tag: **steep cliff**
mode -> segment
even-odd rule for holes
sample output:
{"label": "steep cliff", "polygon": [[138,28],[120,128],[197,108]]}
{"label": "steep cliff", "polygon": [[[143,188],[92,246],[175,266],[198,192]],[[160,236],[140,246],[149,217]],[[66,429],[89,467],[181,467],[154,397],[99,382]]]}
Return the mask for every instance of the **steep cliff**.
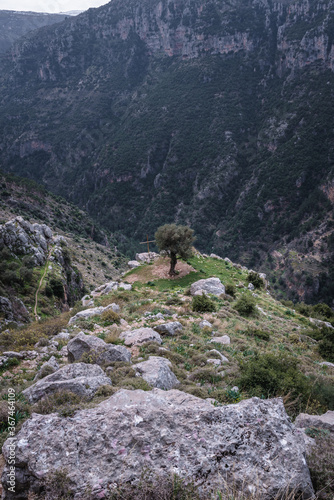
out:
{"label": "steep cliff", "polygon": [[[333,85],[334,2],[296,1],[202,1],[114,0],[100,9],[93,9],[53,27],[44,28],[15,46],[1,62],[1,75],[0,158],[4,168],[42,181],[46,186],[88,210],[90,214],[113,231],[120,231],[138,241],[162,223],[173,221],[190,224],[198,235],[197,245],[204,250],[228,255],[244,262],[276,268],[275,253],[282,248],[308,255],[314,265],[310,280],[322,269],[325,276],[322,285],[306,288],[306,274],[303,278],[303,291],[297,290],[293,280],[286,279],[287,291],[291,288],[300,298],[328,295],[328,273],[332,257],[331,239],[333,215],[332,181],[334,112]],[[274,265],[266,261],[268,252],[274,260]]]}

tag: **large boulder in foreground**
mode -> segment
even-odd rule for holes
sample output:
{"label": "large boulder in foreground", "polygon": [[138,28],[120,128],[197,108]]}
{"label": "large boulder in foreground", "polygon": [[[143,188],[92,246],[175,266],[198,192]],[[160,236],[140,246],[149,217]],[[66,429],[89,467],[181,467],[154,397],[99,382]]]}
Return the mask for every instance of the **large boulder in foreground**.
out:
{"label": "large boulder in foreground", "polygon": [[35,403],[44,397],[55,392],[62,391],[70,391],[82,397],[91,398],[102,385],[111,385],[111,380],[105,374],[103,370],[97,365],[81,363],[77,363],[72,365],[65,365],[54,373],[47,376],[26,389],[22,393],[31,403]]}
{"label": "large boulder in foreground", "polygon": [[190,292],[192,296],[206,294],[211,294],[216,296],[220,296],[221,294],[225,294],[225,286],[221,282],[219,278],[212,277],[207,279],[202,279],[193,283],[190,288]]}
{"label": "large boulder in foreground", "polygon": [[106,364],[117,361],[130,362],[131,354],[124,346],[109,344],[97,337],[80,332],[80,333],[67,344],[68,360],[72,363],[81,360],[84,355],[87,354],[92,357],[92,361],[98,364]]}
{"label": "large boulder in foreground", "polygon": [[276,494],[283,489],[296,490],[306,499],[311,498],[313,493],[309,472],[304,456],[305,448],[303,439],[287,416],[281,399],[263,400],[255,398],[232,405],[216,407],[209,402],[177,390],[165,391],[155,389],[148,392],[137,390],[121,390],[94,408],[78,411],[73,417],[63,418],[56,414],[46,415],[33,414],[23,425],[17,435],[16,452],[16,497],[8,491],[8,480],[11,439],[5,442],[3,452],[6,462],[2,478],[5,492],[3,499],[27,499],[30,491],[38,491],[46,475],[60,469],[68,471],[68,477],[73,485],[74,499],[82,499],[87,488],[95,492],[93,498],[106,498],[114,485],[128,483],[138,484],[144,471],[153,475],[163,475],[177,474],[199,485],[204,498],[211,498],[211,491],[219,492],[225,479],[235,487],[249,492],[258,490],[266,498],[276,498]]}

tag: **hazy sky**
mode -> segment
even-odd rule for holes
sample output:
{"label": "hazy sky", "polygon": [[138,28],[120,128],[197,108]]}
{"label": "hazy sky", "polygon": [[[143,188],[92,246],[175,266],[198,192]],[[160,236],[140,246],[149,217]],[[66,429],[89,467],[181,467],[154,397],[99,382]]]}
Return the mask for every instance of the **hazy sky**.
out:
{"label": "hazy sky", "polygon": [[51,13],[64,12],[75,10],[86,10],[91,7],[98,7],[107,3],[110,0],[0,0],[0,10],[34,11],[35,12],[47,12]]}

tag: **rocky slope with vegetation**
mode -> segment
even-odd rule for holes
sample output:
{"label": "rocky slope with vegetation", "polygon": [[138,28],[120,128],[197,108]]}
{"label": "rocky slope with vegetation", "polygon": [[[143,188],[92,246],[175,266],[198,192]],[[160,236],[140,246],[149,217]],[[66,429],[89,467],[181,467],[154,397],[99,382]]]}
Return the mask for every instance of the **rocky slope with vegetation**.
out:
{"label": "rocky slope with vegetation", "polygon": [[3,168],[41,181],[53,191],[74,202],[115,233],[119,231],[138,242],[163,222],[185,223],[194,228],[198,237],[197,245],[202,251],[218,253],[265,271],[280,282],[277,286],[286,298],[311,301],[333,301],[333,188],[332,169],[333,147],[333,0],[275,2],[234,0],[230,2],[206,1],[114,1],[26,37],[1,61],[0,157]]}
{"label": "rocky slope with vegetation", "polygon": [[[7,424],[8,388],[16,390],[17,474],[17,497],[11,495],[9,479],[10,440],[6,441],[3,451],[7,464],[2,475],[6,498],[40,498],[121,499],[172,498],[180,500],[219,498],[247,498],[312,498],[314,486],[318,498],[330,499],[333,494],[333,439],[334,315],[326,305],[310,306],[306,309],[294,310],[275,300],[266,277],[223,258],[196,253],[186,262],[178,261],[175,278],[168,277],[169,259],[152,254],[150,263],[143,262],[148,256],[138,255],[138,265],[117,280],[107,282],[86,295],[73,309],[49,320],[20,328],[12,328],[0,334],[0,345],[3,352],[1,374],[1,425],[3,442],[9,435]],[[326,417],[298,416],[295,427],[291,422],[302,412],[312,415],[327,413]]]}
{"label": "rocky slope with vegetation", "polygon": [[41,27],[57,23],[59,23],[64,20],[66,16],[62,14],[52,14],[32,12],[23,12],[4,10],[0,10],[0,53],[3,53],[9,50],[16,41],[28,33]]}

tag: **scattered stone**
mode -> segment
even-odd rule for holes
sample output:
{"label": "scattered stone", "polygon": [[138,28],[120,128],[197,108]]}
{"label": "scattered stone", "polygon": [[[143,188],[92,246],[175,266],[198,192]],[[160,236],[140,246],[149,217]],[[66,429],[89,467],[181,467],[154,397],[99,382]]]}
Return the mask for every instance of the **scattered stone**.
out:
{"label": "scattered stone", "polygon": [[83,306],[85,307],[89,307],[94,306],[94,299],[89,295],[85,295],[81,300]]}
{"label": "scattered stone", "polygon": [[154,252],[146,252],[142,253],[137,253],[136,256],[136,260],[140,263],[149,263],[159,258],[160,256],[160,255]]}
{"label": "scattered stone", "polygon": [[130,346],[140,344],[147,342],[156,342],[161,345],[162,340],[159,334],[152,328],[143,327],[129,331],[125,331],[120,334],[120,338],[125,340],[125,345]]}
{"label": "scattered stone", "polygon": [[124,290],[128,290],[128,291],[132,290],[132,285],[127,283],[120,283],[118,288]]}
{"label": "scattered stone", "polygon": [[319,327],[320,328],[326,327],[334,329],[332,328],[334,328],[330,322],[328,322],[313,318],[309,318],[309,321],[313,324]]}
{"label": "scattered stone", "polygon": [[61,368],[54,373],[49,375],[23,391],[22,394],[28,399],[30,403],[34,403],[41,399],[47,395],[60,390],[64,390],[72,392],[80,396],[89,398],[93,397],[99,386],[111,384],[111,380],[106,376],[101,368],[97,365],[81,363],[74,363],[76,364],[67,365]]}
{"label": "scattered stone", "polygon": [[207,359],[207,363],[212,364],[216,366],[220,366],[221,364],[221,360],[217,359]]}
{"label": "scattered stone", "polygon": [[[256,307],[260,313],[264,315],[265,316],[267,316],[267,314],[260,306],[256,305]],[[252,294],[255,295],[257,296],[257,294]]]}
{"label": "scattered stone", "polygon": [[6,356],[8,358],[12,358],[23,359],[23,357],[24,357],[22,353],[13,351],[5,351],[7,352],[3,352],[3,356]]}
{"label": "scattered stone", "polygon": [[252,291],[256,288],[255,287],[252,283],[249,283],[247,289],[248,287],[248,290]]}
{"label": "scattered stone", "polygon": [[231,390],[231,391],[238,392],[239,392],[239,390],[238,386],[233,386]]}
{"label": "scattered stone", "polygon": [[109,344],[97,337],[90,335],[86,335],[82,332],[81,332],[67,344],[68,359],[70,363],[80,360],[84,354],[88,354],[92,356],[93,361],[98,364],[105,364],[116,361],[130,362],[131,358],[131,353],[124,346]]}
{"label": "scattered stone", "polygon": [[298,491],[304,499],[313,498],[314,494],[308,468],[305,459],[305,445],[302,436],[296,430],[286,413],[281,399],[264,400],[254,398],[235,404],[216,407],[209,402],[177,390],[164,391],[159,389],[148,391],[122,389],[95,407],[78,411],[73,416],[65,418],[55,413],[47,415],[33,414],[23,425],[16,437],[16,493],[11,495],[9,479],[12,440],[8,439],[2,448],[6,463],[3,474],[4,500],[13,500],[19,492],[22,499],[42,489],[44,479],[49,474],[61,468],[66,469],[74,489],[74,500],[82,499],[87,491],[98,489],[101,498],[110,494],[110,488],[130,482],[140,481],[143,472],[149,466],[152,476],[168,476],[172,469],[185,479],[200,486],[203,497],[209,498],[220,488],[223,477],[231,486],[250,492],[256,484],[258,497],[275,498],[280,490]]}
{"label": "scattered stone", "polygon": [[213,326],[210,322],[206,320],[202,320],[199,324],[200,329],[208,328],[212,329],[213,327]]}
{"label": "scattered stone", "polygon": [[150,386],[159,388],[160,389],[169,390],[173,388],[180,383],[170,368],[172,365],[168,359],[156,356],[150,356],[148,360],[140,363],[134,366],[135,371],[136,370],[137,374],[141,376]]}
{"label": "scattered stone", "polygon": [[63,331],[53,337],[54,341],[55,339],[60,340],[68,340],[70,337],[70,335],[68,331]]}
{"label": "scattered stone", "polygon": [[334,363],[328,362],[320,362],[322,363],[318,363],[322,366],[326,366],[332,368],[334,368]]}
{"label": "scattered stone", "polygon": [[132,269],[136,268],[140,266],[140,263],[137,261],[131,260],[133,261],[129,261],[128,263],[128,267],[129,265],[130,269]]}
{"label": "scattered stone", "polygon": [[202,295],[204,293],[208,294],[212,294],[218,296],[225,293],[225,286],[221,282],[219,278],[210,278],[206,279],[202,279],[192,284],[190,288],[190,292],[192,296],[198,295]]}
{"label": "scattered stone", "polygon": [[223,258],[213,253],[211,253],[210,256],[210,258],[214,258],[220,260],[224,260]]}
{"label": "scattered stone", "polygon": [[228,363],[229,361],[227,357],[226,357],[216,349],[211,349],[213,350],[208,351],[214,353],[220,356],[222,362],[224,363]]}
{"label": "scattered stone", "polygon": [[37,373],[34,379],[34,381],[41,379],[50,374],[53,373],[59,369],[59,365],[54,356],[52,356],[49,360],[42,365],[40,369]]}
{"label": "scattered stone", "polygon": [[120,308],[117,304],[113,303],[105,307],[97,307],[78,312],[77,314],[70,319],[69,324],[70,326],[74,323],[79,319],[84,319],[84,320],[88,319],[92,317],[101,315],[104,311],[111,309],[115,312],[118,313],[120,312]]}
{"label": "scattered stone", "polygon": [[226,345],[230,344],[230,337],[226,335],[219,337],[214,337],[209,341],[212,343],[216,343],[224,345]]}
{"label": "scattered stone", "polygon": [[310,415],[302,413],[298,415],[295,421],[295,426],[299,428],[306,428],[313,427],[328,430],[331,432],[334,432],[334,411],[328,411],[322,415]]}
{"label": "scattered stone", "polygon": [[159,334],[169,336],[175,336],[178,332],[182,331],[183,327],[181,323],[177,321],[173,322],[170,322],[154,326],[154,330],[156,330]]}

